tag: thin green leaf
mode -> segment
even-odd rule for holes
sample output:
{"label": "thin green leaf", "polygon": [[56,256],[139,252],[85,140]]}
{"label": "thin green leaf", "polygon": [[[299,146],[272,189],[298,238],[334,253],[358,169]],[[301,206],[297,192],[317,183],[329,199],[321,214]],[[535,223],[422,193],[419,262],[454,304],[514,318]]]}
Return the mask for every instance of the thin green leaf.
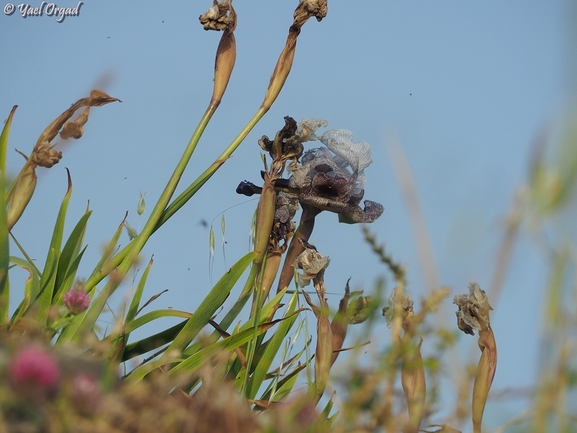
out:
{"label": "thin green leaf", "polygon": [[85,246],[83,250],[78,254],[70,264],[70,266],[68,266],[67,273],[64,278],[56,287],[56,292],[54,295],[52,302],[53,305],[62,305],[64,295],[72,288],[74,283],[77,279],[76,274],[83,256],[88,246]]}
{"label": "thin green leaf", "polygon": [[123,230],[125,218],[119,225],[108,244],[105,246],[103,254],[98,262],[89,278],[92,278],[102,271],[106,263],[110,258],[117,247],[119,240]]}
{"label": "thin green leaf", "polygon": [[134,320],[137,314],[144,289],[147,279],[153,263],[153,258],[151,258],[141,277],[136,289],[132,297],[130,306],[127,313],[125,320],[125,326],[128,326],[129,323]]}
{"label": "thin green leaf", "polygon": [[[5,182],[4,169],[0,174],[0,324],[5,324],[8,320],[9,298],[10,292],[8,272],[9,270],[9,245],[7,219],[5,189]],[[6,129],[6,125],[0,137],[0,143],[4,138]]]}
{"label": "thin green leaf", "polygon": [[62,201],[55,224],[46,261],[42,272],[41,283],[41,290],[39,296],[34,304],[35,310],[35,316],[41,323],[45,323],[51,306],[57,274],[57,270],[63,238],[65,221],[68,207],[72,191],[72,183],[69,171],[67,168],[68,187],[65,195]]}
{"label": "thin green leaf", "polygon": [[215,285],[201,303],[194,314],[187,322],[179,334],[177,335],[159,361],[147,364],[135,370],[137,379],[140,379],[156,367],[171,362],[166,359],[176,353],[181,353],[207,324],[209,320],[222,305],[228,296],[233,287],[249,265],[254,259],[255,254],[251,252],[243,257],[232,266],[229,270]]}
{"label": "thin green leaf", "polygon": [[[88,220],[93,211],[87,211],[80,219],[67,240],[60,256],[55,284],[55,289],[54,300],[59,300],[72,285],[82,256],[86,248],[80,253],[85,233]],[[68,279],[68,285],[62,284]]]}
{"label": "thin green leaf", "polygon": [[[6,170],[7,150],[8,146],[8,141],[13,117],[18,106],[14,105],[9,115],[4,124],[2,132],[0,135],[0,173],[3,173],[5,176]],[[5,187],[3,184],[2,193],[4,195]],[[4,201],[2,201],[4,210],[6,209]]]}
{"label": "thin green leaf", "polygon": [[297,292],[290,298],[284,318],[289,317],[291,318],[282,322],[270,340],[262,357],[256,365],[254,372],[251,376],[248,383],[246,395],[247,399],[255,399],[256,395],[262,384],[278,352],[298,316],[291,314],[296,310],[297,304]]}
{"label": "thin green leaf", "polygon": [[122,357],[122,361],[126,361],[133,358],[144,354],[167,344],[170,343],[186,324],[187,320],[184,320],[177,324],[160,332],[135,342],[127,344]]}
{"label": "thin green leaf", "polygon": [[183,311],[171,309],[159,309],[147,313],[137,318],[126,323],[124,328],[123,333],[127,335],[139,328],[153,321],[158,319],[162,319],[170,317],[176,317],[188,319],[192,317],[191,313]]}
{"label": "thin green leaf", "polygon": [[230,351],[245,344],[253,338],[255,334],[260,335],[265,332],[284,318],[271,322],[258,325],[255,329],[251,328],[232,335],[204,348],[178,363],[177,365],[168,372],[169,377],[184,373],[189,374],[193,373],[208,360],[220,351],[225,350]]}

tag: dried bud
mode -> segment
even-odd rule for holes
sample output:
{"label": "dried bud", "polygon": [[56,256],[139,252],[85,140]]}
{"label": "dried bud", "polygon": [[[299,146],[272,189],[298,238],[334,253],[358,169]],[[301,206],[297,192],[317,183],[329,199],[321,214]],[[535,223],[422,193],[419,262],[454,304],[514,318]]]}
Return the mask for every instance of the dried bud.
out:
{"label": "dried bud", "polygon": [[90,303],[90,299],[87,293],[85,291],[84,282],[80,280],[75,283],[73,288],[64,295],[63,300],[64,305],[66,306],[71,314],[75,315],[85,311],[88,307]]}

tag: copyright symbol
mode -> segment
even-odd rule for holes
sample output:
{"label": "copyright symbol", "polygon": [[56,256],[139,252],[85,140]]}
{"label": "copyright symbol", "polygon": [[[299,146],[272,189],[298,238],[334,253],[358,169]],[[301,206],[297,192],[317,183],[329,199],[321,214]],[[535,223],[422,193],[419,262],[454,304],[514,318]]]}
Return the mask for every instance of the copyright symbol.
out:
{"label": "copyright symbol", "polygon": [[15,10],[15,8],[14,4],[10,3],[7,3],[4,7],[4,11],[5,15],[12,15]]}

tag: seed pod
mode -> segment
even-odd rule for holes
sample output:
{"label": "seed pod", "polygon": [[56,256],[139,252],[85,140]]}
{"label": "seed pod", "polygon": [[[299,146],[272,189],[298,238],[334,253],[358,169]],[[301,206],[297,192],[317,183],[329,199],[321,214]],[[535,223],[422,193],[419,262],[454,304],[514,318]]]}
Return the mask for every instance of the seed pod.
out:
{"label": "seed pod", "polygon": [[409,414],[409,423],[407,431],[412,432],[418,432],[424,415],[425,402],[426,396],[426,382],[423,362],[420,349],[423,341],[422,338],[416,347],[411,357],[403,358],[401,373],[401,381],[403,390],[406,398]]}
{"label": "seed pod", "polygon": [[315,16],[319,22],[327,15],[327,0],[305,0],[300,2],[295,11],[293,24],[290,28],[285,46],[279,57],[268,86],[262,106],[266,111],[270,108],[282,89],[290,72],[294,59],[297,39],[300,32],[301,28],[310,17]]}
{"label": "seed pod", "polygon": [[289,31],[286,44],[278,60],[270,80],[262,105],[265,110],[268,110],[272,105],[278,96],[287,79],[293,64],[296,47],[296,41],[301,29],[292,26]]}
{"label": "seed pod", "polygon": [[234,33],[234,29],[236,28],[237,16],[232,4],[230,4],[230,20],[221,37],[217,50],[215,62],[215,68],[213,94],[211,100],[211,105],[218,106],[225,92],[235,64],[236,54],[236,43]]}
{"label": "seed pod", "polygon": [[347,309],[350,292],[349,285],[350,277],[346,284],[345,293],[339,304],[339,308],[331,323],[331,328],[333,339],[333,352],[331,361],[331,365],[333,365],[339,355],[339,351],[342,347],[346,336],[348,325]]}
{"label": "seed pod", "polygon": [[315,356],[314,369],[315,381],[314,386],[311,390],[311,394],[316,402],[320,399],[327,385],[332,364],[333,348],[333,337],[330,323],[328,317],[328,305],[323,295],[326,291],[324,284],[324,269],[322,269],[314,280],[315,288],[321,302],[320,307],[315,306],[306,292],[303,293],[307,302],[313,310],[317,319],[317,338]]}
{"label": "seed pod", "polygon": [[327,385],[332,364],[333,348],[333,339],[331,327],[328,317],[328,306],[321,306],[320,313],[317,317],[317,343],[315,355],[315,400],[318,402],[322,395]]}
{"label": "seed pod", "polygon": [[8,230],[11,230],[14,225],[19,219],[23,213],[33,194],[37,183],[37,177],[35,171],[36,165],[33,161],[28,161],[19,174],[16,180],[14,189],[8,194],[7,201],[9,201],[7,212],[7,218]]}
{"label": "seed pod", "polygon": [[274,187],[274,179],[267,173],[265,173],[264,180],[264,184],[257,208],[256,223],[256,236],[254,246],[254,251],[258,254],[254,261],[255,265],[260,265],[264,259],[265,254],[269,245],[270,235],[273,226],[275,213],[276,193]]}
{"label": "seed pod", "polygon": [[481,426],[483,414],[489,391],[495,374],[497,362],[497,351],[494,333],[490,327],[479,331],[479,337],[478,344],[482,354],[478,365],[473,388],[472,407],[472,417],[474,432],[481,432]]}

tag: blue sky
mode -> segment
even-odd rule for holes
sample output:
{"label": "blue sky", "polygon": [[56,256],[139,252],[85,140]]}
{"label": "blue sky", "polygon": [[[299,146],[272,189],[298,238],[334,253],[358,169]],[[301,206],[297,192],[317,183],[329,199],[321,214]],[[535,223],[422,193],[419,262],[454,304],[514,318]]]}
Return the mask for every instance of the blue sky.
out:
{"label": "blue sky", "polygon": [[[248,249],[250,224],[256,203],[234,193],[239,180],[259,181],[261,165],[257,140],[263,135],[274,136],[287,114],[298,120],[311,117],[327,118],[330,128],[345,128],[372,145],[374,163],[367,170],[366,198],[383,203],[385,214],[370,227],[389,252],[408,268],[409,290],[415,300],[426,292],[409,217],[385,146],[396,136],[412,171],[435,256],[440,282],[463,294],[472,278],[485,288],[491,282],[504,217],[519,186],[526,180],[531,144],[547,124],[558,121],[570,103],[568,1],[414,1],[330,1],[328,16],[320,23],[311,20],[303,27],[292,72],[275,105],[232,157],[188,205],[155,235],[142,253],[144,263],[154,253],[155,263],[147,287],[148,296],[169,289],[153,306],[157,308],[174,307],[192,311],[210,287],[208,229],[200,222],[214,220],[217,243],[212,282]],[[213,2],[130,2],[86,0],[78,15],[57,23],[55,17],[0,16],[0,40],[4,49],[0,66],[0,110],[5,118],[14,104],[18,105],[9,145],[28,154],[44,127],[71,104],[97,86],[124,102],[94,109],[81,140],[63,146],[64,158],[58,165],[41,173],[37,190],[25,216],[13,231],[32,256],[44,260],[55,215],[66,188],[65,166],[71,170],[74,188],[69,217],[69,231],[89,202],[93,211],[87,236],[89,247],[82,272],[89,274],[103,245],[129,210],[129,223],[136,228],[144,224],[135,211],[141,190],[150,206],[162,190],[211,96],[214,55],[220,34],[204,31],[197,19]],[[259,107],[292,19],[296,1],[237,1],[237,61],[229,88],[181,181],[186,186],[215,159]],[[536,339],[530,337],[538,328],[546,267],[529,239],[524,236],[518,245],[500,299],[494,303],[493,322],[501,352],[493,389],[530,386],[536,377],[538,347]],[[387,274],[362,239],[360,227],[339,224],[335,214],[321,213],[311,241],[332,260],[326,276],[329,290],[340,294],[348,276],[353,287],[369,292],[378,276]],[[514,301],[530,325],[522,328],[513,325],[507,306]],[[226,218],[226,262],[218,247],[221,212]],[[9,165],[15,174],[23,162],[21,155],[9,150]],[[476,343],[471,337],[463,349],[464,359]],[[453,307],[447,301],[448,320],[453,324]],[[388,338],[383,324],[382,339]]]}

